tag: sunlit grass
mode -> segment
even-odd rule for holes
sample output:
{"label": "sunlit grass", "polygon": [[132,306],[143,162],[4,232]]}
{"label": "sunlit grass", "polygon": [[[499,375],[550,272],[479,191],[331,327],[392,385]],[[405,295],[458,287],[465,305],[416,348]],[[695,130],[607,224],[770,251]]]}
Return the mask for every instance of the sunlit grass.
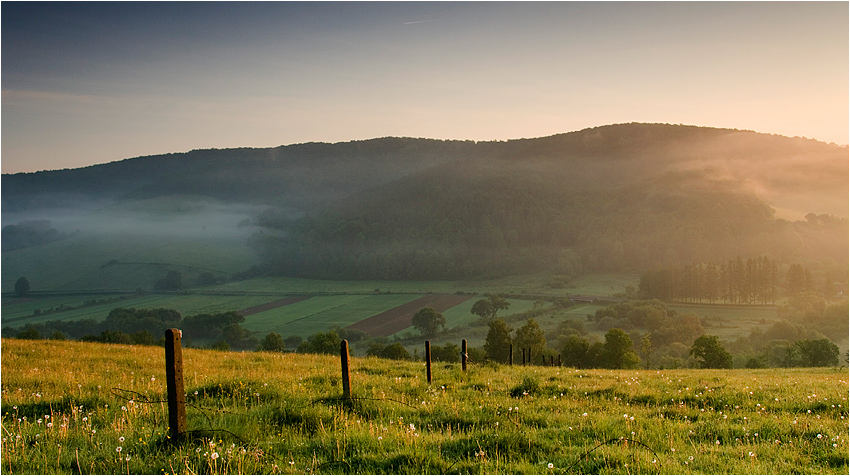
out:
{"label": "sunlit grass", "polygon": [[189,436],[183,443],[169,441],[165,397],[164,351],[160,348],[45,341],[2,341],[2,468],[5,473],[227,473],[231,474],[382,473],[683,474],[846,474],[848,470],[847,372],[826,369],[619,371],[473,365],[465,374],[457,364],[434,364],[432,385],[426,384],[424,364],[355,357],[352,366],[353,401],[341,400],[339,360],[333,356],[221,352],[183,349]]}

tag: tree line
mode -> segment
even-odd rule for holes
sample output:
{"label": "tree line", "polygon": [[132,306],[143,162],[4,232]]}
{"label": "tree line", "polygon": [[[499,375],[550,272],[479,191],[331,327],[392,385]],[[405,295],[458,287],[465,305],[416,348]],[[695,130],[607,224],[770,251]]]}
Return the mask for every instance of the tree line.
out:
{"label": "tree line", "polygon": [[2,331],[3,335],[29,339],[52,339],[56,340],[75,339],[91,342],[148,345],[157,345],[164,342],[163,336],[166,329],[178,327],[185,331],[184,344],[190,346],[195,342],[207,342],[209,348],[241,350],[254,350],[259,346],[259,340],[240,325],[245,318],[236,311],[208,314],[201,314],[183,317],[175,310],[159,308],[153,309],[114,308],[103,321],[89,319],[70,321],[54,320],[38,324],[27,324],[21,328],[5,327]]}
{"label": "tree line", "polygon": [[761,305],[774,305],[779,297],[793,297],[809,291],[817,292],[829,299],[834,299],[842,284],[840,275],[829,267],[818,280],[810,270],[799,264],[790,264],[784,271],[774,259],[764,256],[743,260],[740,256],[717,265],[713,262],[688,264],[681,267],[656,268],[645,272],[641,277],[638,289],[640,298],[695,303],[715,303]]}

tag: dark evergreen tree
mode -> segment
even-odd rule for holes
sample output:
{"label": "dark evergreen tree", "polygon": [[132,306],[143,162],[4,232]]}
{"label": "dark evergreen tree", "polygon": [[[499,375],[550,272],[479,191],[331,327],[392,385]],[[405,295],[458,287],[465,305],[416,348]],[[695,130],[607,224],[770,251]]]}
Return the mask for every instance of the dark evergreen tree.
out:
{"label": "dark evergreen tree", "polygon": [[15,292],[16,296],[20,297],[24,297],[28,295],[30,291],[30,284],[26,277],[20,277],[15,283]]}
{"label": "dark evergreen tree", "polygon": [[503,319],[494,319],[487,324],[489,328],[484,347],[487,356],[490,360],[501,363],[507,363],[509,359],[510,349],[512,342],[511,335],[512,329]]}

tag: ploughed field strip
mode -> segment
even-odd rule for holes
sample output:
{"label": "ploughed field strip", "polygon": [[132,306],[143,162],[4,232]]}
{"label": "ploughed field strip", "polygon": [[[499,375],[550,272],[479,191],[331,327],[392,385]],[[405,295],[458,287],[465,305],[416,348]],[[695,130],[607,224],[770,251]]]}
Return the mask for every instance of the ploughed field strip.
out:
{"label": "ploughed field strip", "polygon": [[255,314],[302,301],[309,299],[311,296],[292,296],[285,298],[271,302],[241,310],[237,312],[246,317]]}
{"label": "ploughed field strip", "polygon": [[392,335],[411,326],[413,315],[424,307],[430,307],[440,312],[460,304],[470,299],[472,295],[454,295],[427,295],[348,326],[346,328],[361,330],[373,337],[383,337]]}

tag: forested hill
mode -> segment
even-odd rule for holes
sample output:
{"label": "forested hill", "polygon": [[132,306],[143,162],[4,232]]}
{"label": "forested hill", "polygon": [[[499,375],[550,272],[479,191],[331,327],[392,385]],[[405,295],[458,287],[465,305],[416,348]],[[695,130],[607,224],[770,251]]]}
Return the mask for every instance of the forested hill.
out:
{"label": "forested hill", "polygon": [[24,210],[45,207],[82,206],[91,203],[98,207],[109,202],[134,200],[181,194],[199,195],[233,202],[267,204],[303,211],[367,188],[386,183],[421,169],[474,154],[474,141],[445,141],[425,139],[384,138],[335,144],[312,143],[266,148],[214,149],[141,157],[81,168],[31,173],[7,174],[2,175],[2,204],[4,211],[20,212]]}
{"label": "forested hill", "polygon": [[737,130],[654,124],[621,124],[535,139],[487,142],[392,138],[332,144],[313,143],[265,149],[204,150],[132,159],[79,169],[2,176],[3,213],[59,204],[124,201],[182,194],[199,195],[234,202],[268,205],[267,211],[254,221],[263,228],[251,241],[263,257],[269,272],[324,277],[439,278],[545,270],[570,275],[592,270],[643,270],[655,264],[691,263],[770,255],[784,262],[827,259],[847,263],[848,148],[801,138],[791,138]]}

